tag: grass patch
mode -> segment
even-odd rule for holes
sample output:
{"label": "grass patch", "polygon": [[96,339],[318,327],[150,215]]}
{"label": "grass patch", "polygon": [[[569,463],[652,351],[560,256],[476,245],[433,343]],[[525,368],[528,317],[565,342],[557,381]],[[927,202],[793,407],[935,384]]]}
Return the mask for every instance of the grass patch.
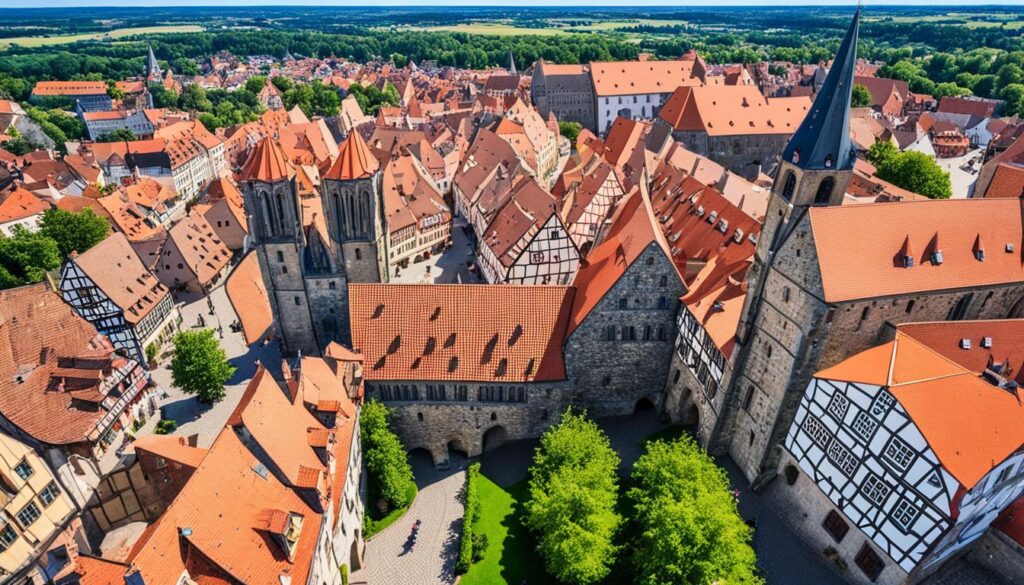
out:
{"label": "grass patch", "polygon": [[481,473],[478,484],[481,507],[480,515],[474,531],[487,535],[488,542],[481,561],[473,565],[461,580],[462,585],[519,585],[525,581],[533,585],[554,585],[558,582],[543,571],[544,562],[536,550],[536,542],[526,527],[521,524],[520,519],[525,516],[522,505],[528,500],[528,484],[525,479],[505,489],[499,486]]}
{"label": "grass patch", "polygon": [[29,36],[0,39],[0,49],[15,44],[25,47],[36,47],[48,45],[63,44],[84,41],[102,40],[106,38],[114,39],[136,35],[145,35],[167,33],[178,33],[201,32],[205,29],[198,25],[168,25],[164,26],[135,27],[116,29],[108,31],[68,35],[48,36]]}
{"label": "grass patch", "polygon": [[[380,532],[395,522],[402,517],[414,500],[418,490],[414,481],[410,481],[406,491],[407,499],[406,505],[392,510],[382,517],[373,518],[376,508],[373,506],[369,506],[365,515],[364,538],[367,539]],[[375,499],[372,495],[368,495],[368,502],[372,503]]]}

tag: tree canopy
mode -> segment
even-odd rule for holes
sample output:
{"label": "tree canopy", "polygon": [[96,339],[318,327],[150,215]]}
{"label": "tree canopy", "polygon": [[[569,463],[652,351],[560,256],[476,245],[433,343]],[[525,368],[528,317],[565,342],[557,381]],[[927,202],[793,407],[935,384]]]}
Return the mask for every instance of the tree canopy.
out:
{"label": "tree canopy", "polygon": [[371,115],[376,115],[382,106],[398,106],[400,102],[400,97],[396,88],[389,82],[387,82],[383,91],[373,85],[363,86],[359,84],[352,84],[348,90],[348,94],[354,96],[364,114]]}
{"label": "tree canopy", "polygon": [[92,209],[87,208],[79,212],[75,212],[54,208],[45,211],[40,222],[40,233],[56,242],[62,258],[66,258],[73,251],[83,253],[105,239],[110,232],[110,226],[106,219],[95,214]]}
{"label": "tree canopy", "polygon": [[887,142],[878,142],[869,149],[866,158],[876,166],[876,176],[897,186],[933,199],[949,199],[952,195],[952,188],[949,173],[943,170],[931,156],[920,152],[910,151],[899,152],[895,146]]}
{"label": "tree canopy", "polygon": [[636,582],[642,585],[673,585],[683,583],[694,585],[758,585],[764,582],[757,574],[755,553],[750,545],[751,531],[739,515],[725,472],[689,436],[671,442],[657,441],[648,444],[646,451],[634,465],[632,475],[633,486],[626,494],[634,508],[634,519],[638,528],[632,558]]}
{"label": "tree canopy", "polygon": [[872,97],[870,91],[864,86],[860,84],[854,84],[852,91],[852,107],[856,108],[869,107],[872,103]]}
{"label": "tree canopy", "polygon": [[390,412],[386,406],[376,400],[370,400],[363,405],[360,414],[360,432],[372,493],[381,498],[393,509],[408,505],[408,487],[413,478],[412,470],[408,462],[405,449],[400,440],[391,429],[389,424]]}
{"label": "tree canopy", "polygon": [[564,121],[558,123],[560,134],[569,140],[574,145],[582,129],[582,125],[577,122],[568,122]]}
{"label": "tree canopy", "polygon": [[31,231],[21,226],[15,226],[12,237],[0,236],[0,290],[43,281],[47,271],[59,268],[61,264],[61,255],[56,242],[52,239],[40,233]]}
{"label": "tree canopy", "polygon": [[525,524],[538,535],[538,549],[545,561],[547,571],[563,582],[581,584],[597,583],[608,576],[618,551],[613,539],[622,522],[621,516],[616,512],[619,457],[611,447],[607,436],[584,414],[576,414],[568,410],[559,423],[544,433],[530,469],[529,492]]}
{"label": "tree canopy", "polygon": [[174,336],[175,353],[170,366],[173,384],[189,394],[196,394],[200,401],[206,403],[217,402],[226,396],[224,385],[230,380],[236,370],[228,361],[225,351],[221,348],[212,328],[196,331],[183,331]]}
{"label": "tree canopy", "polygon": [[136,141],[138,138],[132,130],[128,128],[118,128],[99,136],[96,140],[98,142],[104,143],[128,141]]}

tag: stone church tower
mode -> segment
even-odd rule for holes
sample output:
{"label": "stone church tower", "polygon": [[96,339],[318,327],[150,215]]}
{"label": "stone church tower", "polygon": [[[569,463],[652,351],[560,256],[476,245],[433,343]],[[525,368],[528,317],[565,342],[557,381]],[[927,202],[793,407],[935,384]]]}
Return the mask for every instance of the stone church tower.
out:
{"label": "stone church tower", "polygon": [[294,170],[275,139],[267,137],[257,144],[240,172],[251,239],[256,251],[278,329],[288,354],[317,355],[331,341],[350,342],[347,282],[380,282],[386,271],[385,227],[379,193],[379,164],[357,133],[353,132],[340,147],[339,157],[322,178],[320,197],[302,199],[298,193]]}

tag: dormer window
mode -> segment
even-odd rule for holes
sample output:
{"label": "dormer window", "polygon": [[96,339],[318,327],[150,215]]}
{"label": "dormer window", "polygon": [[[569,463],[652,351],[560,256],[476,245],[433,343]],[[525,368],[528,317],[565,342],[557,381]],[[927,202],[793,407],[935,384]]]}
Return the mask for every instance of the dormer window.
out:
{"label": "dormer window", "polygon": [[906,255],[902,257],[902,263],[904,268],[912,268],[914,265],[914,257]]}
{"label": "dormer window", "polygon": [[931,263],[934,265],[941,265],[944,260],[943,252],[940,250],[935,250],[931,255]]}
{"label": "dormer window", "polygon": [[970,339],[966,338],[962,338],[960,342],[960,345],[961,349],[966,350],[970,350],[972,346],[972,343]]}

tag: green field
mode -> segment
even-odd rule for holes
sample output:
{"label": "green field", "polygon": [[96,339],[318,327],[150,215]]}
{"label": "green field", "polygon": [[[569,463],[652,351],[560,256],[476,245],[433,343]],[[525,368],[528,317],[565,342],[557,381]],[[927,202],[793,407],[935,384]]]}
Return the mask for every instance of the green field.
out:
{"label": "green field", "polygon": [[440,32],[449,32],[498,36],[520,36],[525,35],[548,36],[571,34],[569,30],[555,27],[549,28],[538,28],[520,27],[503,23],[494,23],[478,22],[476,23],[465,23],[454,25],[415,27],[401,27],[401,29],[408,30]]}
{"label": "green field", "polygon": [[26,47],[36,47],[48,45],[71,43],[80,41],[95,40],[102,40],[108,38],[114,39],[137,35],[151,35],[167,33],[200,32],[204,30],[202,26],[194,25],[175,25],[171,26],[158,26],[115,29],[102,32],[55,36],[31,36],[0,39],[0,49],[12,44],[16,44]]}

